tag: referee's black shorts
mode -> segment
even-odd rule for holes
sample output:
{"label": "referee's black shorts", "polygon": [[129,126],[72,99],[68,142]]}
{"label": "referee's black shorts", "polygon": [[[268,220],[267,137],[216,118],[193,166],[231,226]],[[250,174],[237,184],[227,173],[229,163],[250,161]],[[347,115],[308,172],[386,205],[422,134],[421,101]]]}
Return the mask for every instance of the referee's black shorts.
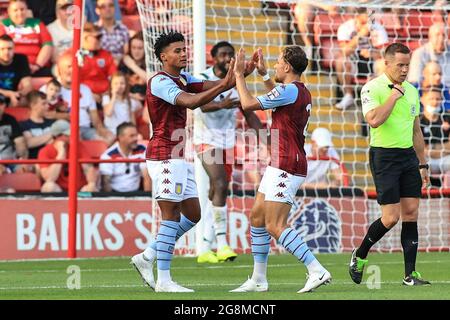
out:
{"label": "referee's black shorts", "polygon": [[377,196],[377,202],[381,205],[400,203],[400,198],[410,197],[415,198],[421,198],[421,193],[422,181],[419,168],[418,169],[419,161],[416,155],[414,148],[403,149],[399,148],[387,148],[371,147],[369,153],[370,167],[376,188]]}

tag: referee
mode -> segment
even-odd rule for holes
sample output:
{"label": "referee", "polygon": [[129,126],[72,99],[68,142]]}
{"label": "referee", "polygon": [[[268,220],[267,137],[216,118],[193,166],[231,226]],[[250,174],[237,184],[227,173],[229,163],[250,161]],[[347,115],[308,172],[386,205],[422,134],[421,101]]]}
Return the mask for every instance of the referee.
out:
{"label": "referee", "polygon": [[349,268],[349,272],[352,279],[357,284],[361,283],[364,267],[369,262],[366,258],[371,247],[385,235],[401,218],[402,222],[401,243],[403,248],[405,269],[404,285],[412,286],[421,285],[429,285],[429,282],[422,279],[420,273],[415,270],[415,266],[418,247],[418,229],[417,225],[419,202],[421,195],[421,189],[429,185],[428,166],[425,161],[423,136],[420,127],[419,115],[420,107],[419,97],[417,89],[405,80],[409,71],[410,59],[410,49],[401,43],[393,43],[386,48],[385,53],[386,70],[384,74],[368,82],[362,89],[361,95],[363,114],[370,127],[370,152],[369,156],[370,166],[377,193],[377,201],[381,206],[382,216],[370,225],[368,231],[359,248],[353,250]]}

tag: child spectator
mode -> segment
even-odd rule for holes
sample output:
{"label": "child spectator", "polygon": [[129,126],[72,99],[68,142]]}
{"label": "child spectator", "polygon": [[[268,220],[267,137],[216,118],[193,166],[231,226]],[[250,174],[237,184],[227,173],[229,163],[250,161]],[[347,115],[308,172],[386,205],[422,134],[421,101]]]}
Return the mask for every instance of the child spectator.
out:
{"label": "child spectator", "polygon": [[112,76],[109,93],[108,95],[104,95],[102,103],[104,114],[104,124],[107,129],[115,135],[116,130],[119,125],[124,122],[131,122],[136,125],[135,112],[141,108],[140,103],[129,96],[129,85],[124,74],[120,73],[117,73]]}

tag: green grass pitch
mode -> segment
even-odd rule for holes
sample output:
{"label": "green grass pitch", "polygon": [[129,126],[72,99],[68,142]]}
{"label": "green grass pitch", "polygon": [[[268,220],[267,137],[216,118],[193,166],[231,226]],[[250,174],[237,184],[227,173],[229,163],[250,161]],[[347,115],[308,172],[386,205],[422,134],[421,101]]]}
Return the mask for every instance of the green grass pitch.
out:
{"label": "green grass pitch", "polygon": [[[403,257],[401,253],[389,254],[369,254],[369,266],[378,266],[380,271],[379,289],[369,289],[366,283],[369,273],[364,274],[364,282],[360,285],[353,284],[348,276],[347,265],[350,254],[322,254],[316,256],[332,274],[333,280],[332,284],[320,287],[314,293],[300,294],[295,293],[304,286],[306,269],[290,255],[274,255],[269,257],[269,292],[261,293],[233,294],[227,292],[242,283],[252,271],[252,255],[240,255],[235,261],[213,265],[197,265],[195,258],[174,257],[172,275],[177,283],[196,289],[196,293],[182,294],[167,294],[155,293],[148,287],[144,287],[138,274],[129,264],[129,258],[110,258],[40,261],[0,262],[0,299],[146,299],[150,300],[163,299],[187,299],[191,300],[204,299],[223,300],[232,299],[243,300],[248,299],[257,300],[357,299],[450,299],[450,253],[419,253],[417,268],[424,278],[432,282],[432,286],[424,287],[406,287],[401,285],[403,273]],[[81,271],[81,290],[69,290],[66,285],[69,275],[66,268],[71,265],[77,265]]]}

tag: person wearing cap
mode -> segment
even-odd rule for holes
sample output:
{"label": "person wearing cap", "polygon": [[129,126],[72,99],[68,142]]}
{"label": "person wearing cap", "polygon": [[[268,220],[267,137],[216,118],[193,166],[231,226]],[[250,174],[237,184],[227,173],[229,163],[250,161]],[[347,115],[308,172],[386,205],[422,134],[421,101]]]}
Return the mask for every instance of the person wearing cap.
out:
{"label": "person wearing cap", "polygon": [[27,18],[27,11],[28,9],[26,0],[11,0],[8,7],[8,17],[2,20],[0,24],[0,35],[7,34],[12,38],[15,44],[15,52],[23,54],[28,57],[30,69],[33,76],[38,77],[51,75],[50,64],[53,51],[53,44],[51,36],[43,22],[35,18]]}
{"label": "person wearing cap", "polygon": [[[28,151],[22,130],[14,117],[4,112],[8,104],[8,99],[0,93],[0,159],[4,160],[23,159],[28,159]],[[13,172],[26,171],[26,166],[18,165],[0,165],[0,174]]]}
{"label": "person wearing cap", "polygon": [[94,95],[95,100],[97,103],[101,103],[103,94],[107,92],[109,88],[109,80],[112,75],[118,71],[113,56],[109,51],[102,49],[101,42],[103,35],[99,26],[90,23],[86,23],[83,28],[82,45],[81,54],[83,58],[82,66],[80,69],[80,81],[89,87]]}
{"label": "person wearing cap", "polygon": [[332,160],[341,160],[337,151],[333,148],[333,144],[331,134],[326,128],[316,128],[313,132],[311,138],[311,143],[304,146],[308,163],[308,171],[306,180],[302,187],[307,188],[322,188],[337,187],[342,184],[342,176],[343,176],[341,168],[338,163]]}
{"label": "person wearing cap", "polygon": [[36,159],[38,155],[39,150],[47,144],[52,142],[54,137],[51,132],[51,126],[54,120],[46,119],[45,116],[49,106],[48,102],[44,93],[37,91],[33,91],[28,94],[27,99],[29,101],[30,111],[30,115],[29,119],[20,123],[28,147],[30,159]]}
{"label": "person wearing cap", "polygon": [[103,36],[101,40],[101,48],[108,51],[113,55],[117,65],[124,55],[129,38],[129,30],[124,24],[116,20],[114,15],[115,5],[113,0],[97,0],[96,8],[96,12],[99,16],[99,20],[95,24],[101,27],[101,32]]}
{"label": "person wearing cap", "polygon": [[[51,134],[55,137],[53,143],[48,144],[39,151],[38,156],[38,160],[68,160],[70,147],[69,143],[70,129],[70,123],[64,120],[57,120],[52,125],[50,129]],[[62,192],[68,190],[69,176],[68,164],[56,164],[39,164],[38,166],[44,183],[41,188],[41,192]],[[77,182],[77,190],[85,192],[93,192],[97,191],[96,183],[98,175],[95,168],[92,164],[80,164],[80,173]],[[80,145],[79,152],[79,158],[89,158],[88,152]]]}
{"label": "person wearing cap", "polygon": [[56,15],[57,19],[48,25],[47,28],[51,35],[53,40],[54,48],[52,59],[53,62],[56,63],[59,56],[66,50],[72,47],[73,39],[73,27],[71,21],[73,16],[73,12],[70,8],[73,4],[73,0],[56,0]]}

